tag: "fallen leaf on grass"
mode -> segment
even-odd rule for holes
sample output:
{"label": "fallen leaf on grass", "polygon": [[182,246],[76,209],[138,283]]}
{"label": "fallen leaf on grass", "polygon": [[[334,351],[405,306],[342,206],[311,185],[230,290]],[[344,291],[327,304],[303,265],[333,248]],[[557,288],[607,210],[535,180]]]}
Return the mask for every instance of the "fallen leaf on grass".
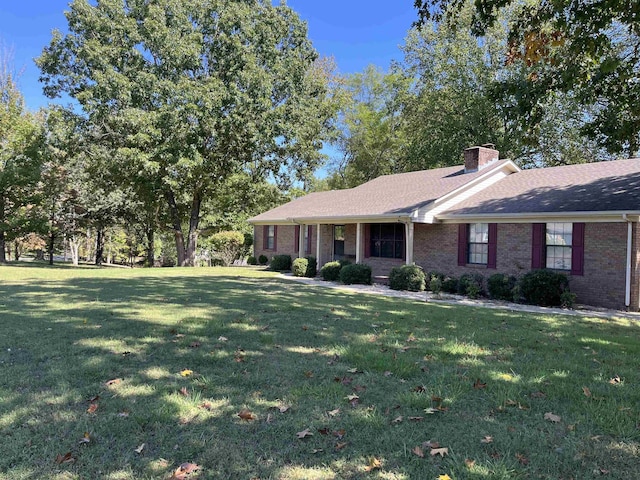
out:
{"label": "fallen leaf on grass", "polygon": [[313,434],[308,428],[304,430],[296,433],[298,439],[303,439],[309,436],[313,436]]}
{"label": "fallen leaf on grass", "polygon": [[583,392],[586,397],[591,397],[592,395],[592,394],[589,388],[585,386],[582,387]]}
{"label": "fallen leaf on grass", "polygon": [[196,342],[192,342],[189,346],[191,347],[189,348],[197,348],[201,346],[201,343],[197,341]]}
{"label": "fallen leaf on grass", "polygon": [[481,443],[486,444],[492,443],[493,441],[493,437],[491,436],[485,436],[482,440],[481,438]]}
{"label": "fallen leaf on grass", "polygon": [[189,369],[186,369],[182,371],[181,370],[180,374],[182,377],[186,377],[192,375],[193,373],[193,371]]}
{"label": "fallen leaf on grass", "polygon": [[79,444],[87,444],[91,442],[91,440],[89,432],[84,432],[84,436],[79,440]]}
{"label": "fallen leaf on grass", "polygon": [[221,337],[218,337],[218,341],[223,342],[227,342],[228,340],[228,338],[223,336],[219,336]]}
{"label": "fallen leaf on grass", "polygon": [[284,413],[288,411],[290,407],[285,405],[279,405],[281,406],[277,407],[280,413]]}
{"label": "fallen leaf on grass", "polygon": [[558,423],[561,421],[561,417],[550,412],[548,412],[544,414],[544,419],[554,423]]}
{"label": "fallen leaf on grass", "polygon": [[308,378],[312,378],[314,377],[314,373],[311,371],[305,371],[304,374],[305,377]]}
{"label": "fallen leaf on grass", "polygon": [[441,474],[443,475],[439,475],[438,480],[452,480],[450,476],[447,474]]}
{"label": "fallen leaf on grass", "polygon": [[199,470],[200,466],[196,464],[192,463],[183,463],[175,470],[173,474],[168,480],[183,480],[187,479],[190,474],[195,472]]}
{"label": "fallen leaf on grass", "polygon": [[420,446],[416,446],[412,451],[415,455],[421,458],[424,458],[424,453],[421,447]]}
{"label": "fallen leaf on grass", "polygon": [[127,411],[121,411],[123,412],[119,412],[117,416],[122,418],[126,418],[129,417],[129,412]]}
{"label": "fallen leaf on grass", "polygon": [[381,469],[382,467],[382,462],[378,459],[374,457],[373,457],[369,459],[369,464],[365,467],[365,471],[369,472],[377,469]]}
{"label": "fallen leaf on grass", "polygon": [[333,436],[338,437],[336,438],[341,439],[346,435],[346,431],[343,429],[339,429],[341,430],[333,431]]}
{"label": "fallen leaf on grass", "polygon": [[345,448],[348,444],[348,442],[339,442],[335,445],[335,449],[337,450],[341,450]]}
{"label": "fallen leaf on grass", "polygon": [[394,374],[390,371],[386,371],[382,374],[386,377],[393,375]]}
{"label": "fallen leaf on grass", "polygon": [[211,402],[207,401],[200,403],[199,407],[204,409],[210,411],[213,409],[213,405]]}
{"label": "fallen leaf on grass", "polygon": [[348,385],[352,383],[353,379],[352,377],[343,376],[342,378],[340,377],[336,377],[335,376],[334,381],[338,383],[342,383],[344,385]]}
{"label": "fallen leaf on grass", "polygon": [[122,382],[122,379],[120,378],[116,378],[105,382],[105,386],[111,386],[116,385]]}
{"label": "fallen leaf on grass", "polygon": [[413,392],[422,393],[426,392],[426,388],[424,385],[420,385],[415,387],[412,389]]}
{"label": "fallen leaf on grass", "polygon": [[182,395],[186,397],[189,396],[189,393],[187,388],[186,387],[182,387],[179,392]]}
{"label": "fallen leaf on grass", "polygon": [[476,389],[485,389],[487,384],[480,381],[482,380],[478,379],[477,378],[473,385],[473,388]]}
{"label": "fallen leaf on grass", "polygon": [[98,408],[98,404],[96,403],[92,403],[87,410],[87,414],[88,413],[92,414],[95,413]]}
{"label": "fallen leaf on grass", "polygon": [[328,435],[330,432],[329,428],[325,427],[321,429],[318,429],[318,432],[322,435]]}
{"label": "fallen leaf on grass", "polygon": [[430,441],[424,442],[423,441],[422,446],[423,450],[424,448],[435,449],[440,448],[440,446],[439,442],[433,442],[429,440]]}
{"label": "fallen leaf on grass", "polygon": [[613,384],[617,384],[621,383],[621,378],[617,375],[616,375],[608,381],[610,382],[608,383]]}
{"label": "fallen leaf on grass", "polygon": [[519,463],[523,465],[527,465],[529,464],[529,460],[527,457],[520,453],[516,453],[515,456]]}
{"label": "fallen leaf on grass", "polygon": [[329,416],[333,417],[337,416],[340,412],[340,409],[338,408],[327,412]]}
{"label": "fallen leaf on grass", "polygon": [[88,400],[90,403],[94,403],[100,400],[100,396],[99,395],[95,395],[95,396],[91,398]]}
{"label": "fallen leaf on grass", "polygon": [[404,418],[402,417],[404,416],[399,416],[394,419],[393,419],[391,423],[394,424],[398,424],[402,422]]}
{"label": "fallen leaf on grass", "polygon": [[364,372],[361,370],[356,368],[352,368],[348,370],[347,369],[347,373],[356,374],[361,374]]}
{"label": "fallen leaf on grass", "polygon": [[313,449],[311,453],[314,454],[320,453],[324,451],[323,449]]}
{"label": "fallen leaf on grass", "polygon": [[78,459],[72,454],[71,450],[65,454],[64,455],[58,454],[55,459],[55,463],[58,464],[73,463]]}
{"label": "fallen leaf on grass", "polygon": [[147,444],[143,443],[136,448],[134,450],[136,453],[141,454],[144,449],[146,445]]}
{"label": "fallen leaf on grass", "polygon": [[362,392],[366,390],[367,388],[366,386],[362,385],[356,385],[353,387],[353,391],[356,392]]}
{"label": "fallen leaf on grass", "polygon": [[439,455],[442,457],[443,457],[449,454],[448,448],[444,447],[446,448],[433,448],[430,453],[432,455],[430,456],[435,456]]}
{"label": "fallen leaf on grass", "polygon": [[465,465],[470,469],[474,467],[476,462],[474,460],[467,458],[465,460]]}
{"label": "fallen leaf on grass", "polygon": [[412,416],[407,418],[411,421],[418,422],[423,420],[425,418],[421,416]]}
{"label": "fallen leaf on grass", "polygon": [[239,417],[243,420],[247,421],[251,421],[256,419],[257,418],[252,412],[247,409],[243,409],[236,415]]}

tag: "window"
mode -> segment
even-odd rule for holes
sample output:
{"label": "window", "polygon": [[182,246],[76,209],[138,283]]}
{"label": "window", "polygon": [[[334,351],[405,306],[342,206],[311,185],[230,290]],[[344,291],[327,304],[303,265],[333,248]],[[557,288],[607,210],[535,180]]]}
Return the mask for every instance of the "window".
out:
{"label": "window", "polygon": [[467,263],[485,265],[488,263],[489,244],[489,223],[476,223],[469,225],[468,248],[468,254]]}
{"label": "window", "polygon": [[345,238],[345,225],[334,225],[334,258],[340,258],[344,256]]}
{"label": "window", "polygon": [[573,223],[546,223],[546,256],[546,268],[561,270],[572,270]]}
{"label": "window", "polygon": [[404,224],[395,223],[375,224],[370,225],[370,257],[393,258],[401,259],[404,258],[405,234],[405,228]]}
{"label": "window", "polygon": [[310,254],[311,252],[311,244],[312,226],[308,224],[307,228],[302,229],[304,230],[303,242],[305,246],[305,254]]}
{"label": "window", "polygon": [[276,250],[276,229],[275,225],[266,225],[264,228],[264,250]]}

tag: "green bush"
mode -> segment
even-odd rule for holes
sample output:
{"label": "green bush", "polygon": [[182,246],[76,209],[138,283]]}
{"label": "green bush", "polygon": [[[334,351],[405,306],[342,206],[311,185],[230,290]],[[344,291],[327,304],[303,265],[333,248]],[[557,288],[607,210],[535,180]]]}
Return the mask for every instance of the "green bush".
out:
{"label": "green bush", "polygon": [[429,288],[431,292],[437,295],[441,294],[443,282],[440,276],[435,275],[430,278],[431,279],[429,283]]}
{"label": "green bush", "polygon": [[447,276],[441,281],[442,283],[441,287],[444,292],[453,294],[457,293],[458,285],[458,279],[454,277],[450,276]]}
{"label": "green bush", "polygon": [[292,265],[292,271],[294,276],[301,277],[307,277],[312,278],[316,276],[317,270],[317,263],[315,257],[306,257],[304,258],[297,258],[293,260]]}
{"label": "green bush", "polygon": [[482,275],[478,274],[463,274],[458,281],[458,286],[457,290],[458,294],[465,295],[469,296],[471,298],[476,298],[484,294],[484,279]]}
{"label": "green bush", "polygon": [[342,266],[339,261],[333,261],[324,264],[320,270],[320,274],[323,279],[327,281],[336,281],[340,279],[340,273]]}
{"label": "green bush", "polygon": [[305,257],[308,262],[307,267],[306,273],[305,271],[305,276],[311,278],[315,278],[317,274],[317,262],[316,258],[312,256]]}
{"label": "green bush", "polygon": [[560,306],[562,303],[562,295],[568,288],[568,279],[566,275],[547,269],[531,270],[523,276],[519,282],[520,292],[526,303],[543,306]]}
{"label": "green bush", "polygon": [[258,260],[253,256],[249,256],[247,259],[247,264],[250,265],[256,265],[258,264]]}
{"label": "green bush", "polygon": [[340,271],[340,279],[343,284],[361,284],[370,285],[371,283],[372,270],[370,266],[365,264],[351,264],[343,267]]}
{"label": "green bush", "polygon": [[302,277],[306,276],[308,265],[309,261],[305,258],[297,258],[293,260],[292,267],[292,272],[294,276],[298,277]]}
{"label": "green bush", "polygon": [[424,271],[420,266],[414,265],[404,265],[402,266],[392,268],[389,277],[389,287],[394,290],[419,291],[423,291],[426,287],[426,279]]}
{"label": "green bush", "polygon": [[265,265],[268,263],[268,259],[267,256],[263,255],[261,255],[258,257],[258,261],[260,265]]}
{"label": "green bush", "polygon": [[272,257],[270,264],[270,269],[274,271],[287,271],[291,269],[292,263],[292,259],[290,255],[276,255]]}
{"label": "green bush", "polygon": [[430,282],[435,278],[436,278],[442,281],[446,277],[442,273],[435,271],[431,271],[426,273],[426,289],[428,290],[432,289],[430,287]]}
{"label": "green bush", "polygon": [[487,289],[490,297],[494,299],[501,300],[512,301],[514,297],[514,287],[516,286],[517,280],[515,276],[498,273],[490,276],[487,281]]}
{"label": "green bush", "polygon": [[235,231],[223,231],[213,234],[208,238],[208,242],[211,246],[213,250],[213,255],[215,259],[219,259],[225,267],[230,265],[243,254],[245,240],[245,236],[243,233]]}
{"label": "green bush", "polygon": [[571,292],[567,289],[561,294],[561,306],[564,308],[572,309],[574,305],[577,298],[577,296],[575,293]]}

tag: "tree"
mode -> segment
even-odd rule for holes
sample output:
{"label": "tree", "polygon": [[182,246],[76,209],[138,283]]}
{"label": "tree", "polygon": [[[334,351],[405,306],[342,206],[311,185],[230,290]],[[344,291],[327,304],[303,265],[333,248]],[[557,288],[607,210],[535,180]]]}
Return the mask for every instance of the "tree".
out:
{"label": "tree", "polygon": [[[69,34],[56,33],[38,60],[46,93],[54,97],[65,91],[78,101],[90,121],[98,130],[100,140],[113,148],[129,150],[132,169],[145,178],[154,179],[154,188],[159,188],[166,203],[174,233],[179,265],[193,265],[203,203],[216,193],[230,175],[247,172],[263,177],[270,176],[284,181],[309,175],[321,160],[320,147],[334,109],[326,87],[328,81],[326,65],[316,61],[317,55],[306,35],[306,26],[286,4],[274,6],[267,0],[188,2],[173,0],[144,1],[101,0],[94,6],[83,0],[73,0],[67,13]],[[182,227],[188,225],[186,237]]]}
{"label": "tree", "polygon": [[39,138],[40,126],[38,119],[25,110],[23,98],[15,83],[15,75],[10,72],[8,54],[0,55],[0,263],[6,262],[6,242],[16,239],[30,232],[38,229],[38,217],[33,206],[37,203],[36,186],[40,176]]}
{"label": "tree", "polygon": [[[522,118],[532,124],[540,122],[544,114],[543,107],[554,92],[570,93],[580,104],[592,107],[590,115],[581,128],[582,132],[597,141],[611,153],[623,153],[629,156],[635,155],[640,147],[640,24],[640,3],[632,0],[597,0],[517,2],[513,0],[476,0],[474,13],[467,25],[475,35],[481,36],[500,21],[501,14],[506,10],[513,11],[513,21],[509,23],[509,40],[504,52],[507,63],[519,63],[529,71],[525,81],[505,79],[496,93],[496,98],[502,94],[511,95],[518,100],[513,104]],[[420,25],[431,19],[453,21],[468,0],[415,0]]]}
{"label": "tree", "polygon": [[406,99],[410,82],[402,73],[385,73],[371,64],[363,73],[358,73],[345,77],[339,86],[343,91],[340,131],[336,144],[344,156],[334,169],[335,175],[332,179],[332,184],[341,188],[348,188],[356,186],[382,175],[394,173],[398,170],[405,142],[403,125],[404,119],[401,115],[403,104]]}

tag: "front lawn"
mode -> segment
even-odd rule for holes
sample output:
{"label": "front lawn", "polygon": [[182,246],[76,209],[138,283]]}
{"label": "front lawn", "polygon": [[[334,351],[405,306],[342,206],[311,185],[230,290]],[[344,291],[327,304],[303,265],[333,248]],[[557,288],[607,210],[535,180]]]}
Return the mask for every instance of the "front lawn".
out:
{"label": "front lawn", "polygon": [[544,479],[637,478],[640,467],[640,326],[632,321],[542,315],[449,306],[355,294],[288,283],[258,269],[107,269],[23,266],[1,266],[0,271],[0,469],[1,479],[158,479],[181,478],[223,479]]}

